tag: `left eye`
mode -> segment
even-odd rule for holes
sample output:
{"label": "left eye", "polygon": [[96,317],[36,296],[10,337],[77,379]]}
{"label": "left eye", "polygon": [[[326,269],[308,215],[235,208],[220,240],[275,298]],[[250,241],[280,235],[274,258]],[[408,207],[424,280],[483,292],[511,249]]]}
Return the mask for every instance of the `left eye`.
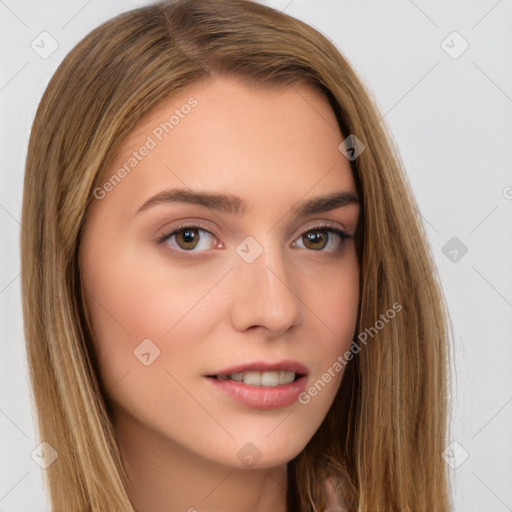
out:
{"label": "left eye", "polygon": [[190,252],[194,250],[206,250],[213,247],[213,241],[215,241],[214,235],[203,229],[196,227],[182,227],[165,236],[162,240],[169,244],[172,248],[188,251]]}
{"label": "left eye", "polygon": [[302,245],[299,245],[300,248],[308,249],[318,251],[326,250],[327,251],[334,251],[340,248],[349,236],[340,230],[329,228],[316,228],[306,232],[297,239]]}

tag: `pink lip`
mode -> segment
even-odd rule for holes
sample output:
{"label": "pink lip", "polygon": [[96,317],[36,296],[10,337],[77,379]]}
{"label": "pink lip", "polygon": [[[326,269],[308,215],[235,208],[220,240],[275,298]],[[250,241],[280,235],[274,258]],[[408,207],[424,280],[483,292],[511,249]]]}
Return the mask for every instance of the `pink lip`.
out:
{"label": "pink lip", "polygon": [[297,374],[305,376],[309,374],[307,367],[297,361],[289,360],[283,360],[275,363],[261,362],[255,362],[246,364],[242,364],[235,366],[222,369],[213,373],[207,374],[211,376],[216,375],[230,375],[234,373],[238,373],[250,371],[258,371],[262,372],[267,371],[274,371],[283,370],[292,371]]}
{"label": "pink lip", "polygon": [[[303,364],[290,360],[284,360],[274,363],[256,362],[229,367],[205,376],[211,384],[241,404],[254,409],[266,410],[282,408],[292,405],[297,401],[298,397],[305,389],[309,371]],[[220,375],[228,375],[250,371],[277,371],[285,370],[294,372],[299,377],[294,381],[284,385],[272,386],[254,386],[230,380],[223,380],[213,377]]]}
{"label": "pink lip", "polygon": [[273,387],[261,386],[253,386],[230,380],[222,380],[210,377],[206,378],[214,386],[241,404],[254,409],[266,410],[282,408],[289,406],[297,402],[298,396],[305,390],[307,379],[306,377],[301,377],[294,381],[288,384]]}

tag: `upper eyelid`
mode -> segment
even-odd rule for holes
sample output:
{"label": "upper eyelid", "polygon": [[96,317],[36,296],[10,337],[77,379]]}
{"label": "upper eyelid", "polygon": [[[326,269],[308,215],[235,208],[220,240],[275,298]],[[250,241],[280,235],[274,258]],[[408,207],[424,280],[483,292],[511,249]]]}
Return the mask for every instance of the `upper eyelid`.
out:
{"label": "upper eyelid", "polygon": [[177,232],[181,230],[189,228],[189,229],[196,228],[200,229],[209,233],[214,236],[218,236],[213,233],[211,228],[205,225],[198,221],[188,223],[187,222],[179,223],[171,228],[167,228],[165,227],[161,228],[158,232],[158,238],[160,239],[168,237]]}

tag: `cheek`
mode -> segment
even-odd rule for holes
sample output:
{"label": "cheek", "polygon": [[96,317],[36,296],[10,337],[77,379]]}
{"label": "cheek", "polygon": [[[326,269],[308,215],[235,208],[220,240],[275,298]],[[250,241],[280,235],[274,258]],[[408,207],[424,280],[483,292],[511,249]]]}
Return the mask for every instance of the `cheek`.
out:
{"label": "cheek", "polygon": [[329,271],[317,281],[309,280],[309,291],[306,295],[306,304],[318,317],[322,327],[318,327],[326,334],[322,338],[325,344],[325,349],[330,352],[338,352],[350,344],[356,325],[360,292],[359,273],[359,266],[355,252],[351,252],[340,264],[338,268],[329,267]]}
{"label": "cheek", "polygon": [[305,296],[309,298],[305,302],[308,308],[312,311],[310,336],[315,340],[316,354],[318,364],[312,377],[310,385],[322,380],[311,393],[316,397],[313,407],[317,406],[324,409],[329,406],[340,384],[345,366],[339,362],[339,358],[349,349],[356,334],[357,317],[360,292],[359,271],[359,266],[355,252],[340,263],[340,267],[335,271],[331,266],[329,274],[319,281],[322,285],[309,280],[309,291]]}
{"label": "cheek", "polygon": [[100,378],[109,401],[115,405],[114,411],[125,410],[145,424],[168,435],[171,431],[179,437],[188,433],[176,434],[172,419],[179,415],[183,415],[199,424],[205,424],[204,412],[193,401],[183,387],[183,383],[189,383],[191,370],[204,358],[204,348],[201,343],[212,329],[216,311],[213,296],[207,294],[216,276],[199,280],[193,285],[181,274],[168,272],[166,277],[154,271],[155,266],[145,266],[139,263],[134,273],[132,263],[120,259],[115,266],[104,266],[83,286],[89,289],[88,301],[94,338],[97,348]]}
{"label": "cheek", "polygon": [[[208,299],[202,300],[215,276],[199,280],[192,283],[180,271],[167,271],[164,276],[155,266],[120,257],[116,259],[115,265],[103,263],[92,267],[94,272],[85,273],[83,283],[88,312],[99,361],[102,380],[108,390],[128,371],[139,372],[146,362],[153,361],[150,367],[174,367],[180,358],[180,351],[187,349],[189,356],[194,349],[193,340],[203,338],[214,312]],[[201,321],[197,322],[197,311],[201,312]],[[209,308],[204,307],[203,302],[209,304]],[[189,320],[196,317],[194,322]]]}
{"label": "cheek", "polygon": [[347,329],[351,330],[350,335],[354,334],[352,331],[355,326],[358,308],[359,296],[359,273],[355,270],[354,272],[343,274],[337,279],[333,279],[328,289],[320,292],[317,300],[321,301],[324,314],[325,323],[329,326],[334,333],[339,334],[341,338],[345,339],[347,334]]}

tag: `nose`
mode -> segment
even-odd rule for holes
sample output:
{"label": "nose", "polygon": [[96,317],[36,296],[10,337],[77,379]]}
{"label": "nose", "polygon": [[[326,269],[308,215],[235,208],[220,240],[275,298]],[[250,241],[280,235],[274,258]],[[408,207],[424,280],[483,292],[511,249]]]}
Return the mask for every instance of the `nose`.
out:
{"label": "nose", "polygon": [[299,297],[299,290],[291,266],[286,264],[286,255],[278,248],[265,247],[259,257],[250,264],[237,256],[235,290],[233,296],[232,319],[233,326],[240,331],[259,329],[266,331],[267,335],[274,337],[282,335],[294,326],[302,324],[302,303]]}

